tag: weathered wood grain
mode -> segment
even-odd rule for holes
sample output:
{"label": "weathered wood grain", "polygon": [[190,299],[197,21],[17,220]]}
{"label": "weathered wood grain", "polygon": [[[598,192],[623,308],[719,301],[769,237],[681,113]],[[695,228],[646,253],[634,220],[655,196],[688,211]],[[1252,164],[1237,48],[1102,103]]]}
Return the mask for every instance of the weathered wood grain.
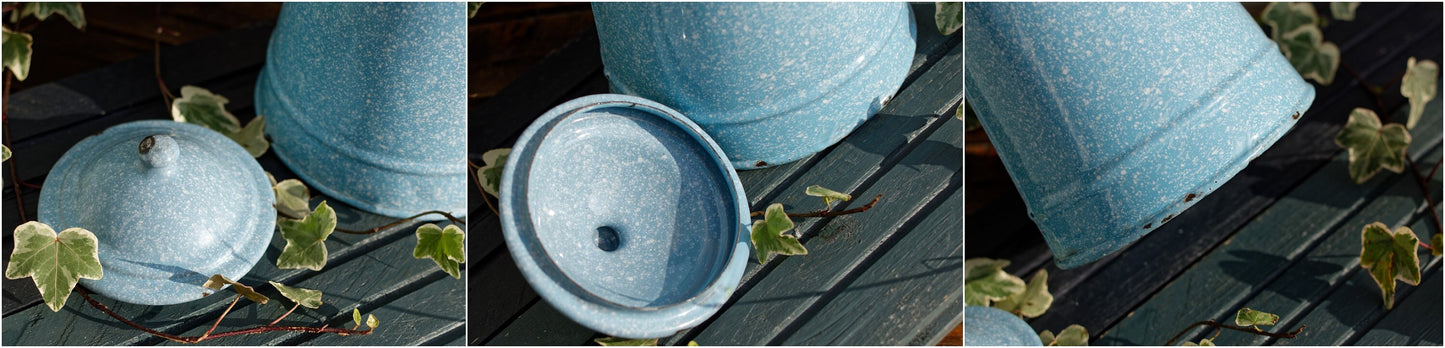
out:
{"label": "weathered wood grain", "polygon": [[1353,344],[1376,346],[1384,345],[1395,346],[1413,345],[1430,346],[1441,346],[1442,340],[1442,296],[1442,278],[1438,271],[1433,276],[1423,280],[1422,285],[1408,297],[1397,303],[1395,308]]}

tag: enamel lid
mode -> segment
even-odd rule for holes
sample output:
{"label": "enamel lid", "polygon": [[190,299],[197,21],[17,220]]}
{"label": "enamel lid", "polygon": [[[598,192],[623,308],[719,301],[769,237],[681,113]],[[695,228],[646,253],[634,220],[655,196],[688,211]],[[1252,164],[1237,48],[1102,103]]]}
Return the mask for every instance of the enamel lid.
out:
{"label": "enamel lid", "polygon": [[275,226],[274,193],[262,168],[243,148],[221,134],[199,126],[166,120],[148,120],[121,124],[78,142],[57,161],[43,185],[38,210],[39,220],[58,231],[76,226],[93,232],[98,240],[98,254],[105,275],[99,280],[81,279],[82,286],[108,297],[130,303],[150,305],[168,305],[199,299],[209,291],[201,286],[211,275],[221,274],[231,279],[241,279],[261,257],[270,241]]}
{"label": "enamel lid", "polygon": [[526,279],[543,298],[572,320],[608,335],[632,338],[662,337],[699,324],[718,310],[736,288],[749,255],[748,233],[749,218],[742,186],[722,151],[698,126],[674,110],[643,98],[605,94],[578,98],[549,110],[524,131],[508,156],[500,187],[501,219],[507,245]]}

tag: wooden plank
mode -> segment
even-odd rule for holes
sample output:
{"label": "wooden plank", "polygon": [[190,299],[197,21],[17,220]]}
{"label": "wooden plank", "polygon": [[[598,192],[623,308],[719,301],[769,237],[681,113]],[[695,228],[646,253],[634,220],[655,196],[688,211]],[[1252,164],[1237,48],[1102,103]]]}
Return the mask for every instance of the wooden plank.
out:
{"label": "wooden plank", "polygon": [[[445,276],[432,281],[419,290],[401,292],[401,297],[386,303],[366,303],[362,313],[375,315],[382,324],[372,334],[354,336],[324,335],[297,335],[289,338],[277,337],[267,342],[282,345],[315,345],[330,346],[349,345],[372,346],[402,346],[423,344],[448,336],[464,336],[465,314],[458,309],[466,306],[466,290],[461,281]],[[348,312],[328,323],[333,327],[344,327],[349,328],[353,326]],[[313,326],[326,319],[306,318],[295,321],[294,325]]]}
{"label": "wooden plank", "polygon": [[[1318,302],[1305,317],[1293,325],[1308,325],[1306,331],[1295,338],[1274,340],[1267,344],[1277,345],[1306,346],[1342,345],[1347,344],[1350,338],[1368,329],[1385,314],[1379,288],[1371,279],[1367,272],[1356,271],[1348,276],[1348,280],[1322,301]],[[1439,277],[1439,262],[1437,258],[1432,260],[1426,267],[1422,267],[1422,276]],[[1416,287],[1402,283],[1397,283],[1397,299],[1410,296]]]}
{"label": "wooden plank", "polygon": [[[774,266],[749,289],[736,291],[728,306],[700,329],[694,340],[720,345],[754,345],[773,344],[794,325],[814,319],[807,310],[832,292],[873,253],[885,252],[894,240],[902,236],[898,233],[916,214],[927,214],[928,202],[961,186],[961,121],[945,116],[948,121],[891,168],[884,168],[882,177],[870,186],[861,185],[861,178],[848,178],[836,175],[840,170],[817,170],[828,166],[821,165],[805,175],[819,174],[816,178],[800,179],[793,193],[782,196],[780,201],[796,210],[821,202],[803,202],[818,199],[803,195],[801,185],[819,184],[858,196],[847,204],[854,207],[877,194],[885,194],[884,198],[869,212],[827,219],[799,219],[796,223],[800,231],[805,231],[803,242],[809,250],[809,255],[801,257],[777,257]],[[952,231],[932,231],[928,234],[956,233]]]}
{"label": "wooden plank", "polygon": [[1442,298],[1442,278],[1438,271],[1432,276],[1424,280],[1420,288],[1398,303],[1396,307],[1360,338],[1354,345],[1363,345],[1378,346],[1382,345],[1395,346],[1413,345],[1440,346],[1442,342]]}
{"label": "wooden plank", "polygon": [[595,332],[576,323],[559,312],[545,301],[539,300],[532,307],[525,311],[517,313],[519,317],[496,337],[485,343],[489,345],[511,346],[530,345],[578,346],[590,343],[591,339],[596,336]]}
{"label": "wooden plank", "polygon": [[[502,246],[489,255],[486,261],[476,267],[480,271],[469,280],[473,295],[468,304],[468,332],[470,344],[475,345],[483,344],[508,324],[516,320],[519,313],[539,300],[537,293],[527,284],[506,247]],[[500,231],[493,233],[500,235]]]}
{"label": "wooden plank", "polygon": [[[917,225],[912,228],[894,245],[885,249],[877,261],[862,270],[861,275],[835,290],[839,295],[821,306],[811,318],[783,339],[783,345],[893,345],[912,344],[915,337],[933,337],[939,332],[920,330],[940,325],[925,325],[940,321],[947,323],[961,318],[962,289],[959,285],[962,275],[962,218],[958,213],[962,206],[962,189],[950,194]],[[935,342],[920,342],[927,345]]]}

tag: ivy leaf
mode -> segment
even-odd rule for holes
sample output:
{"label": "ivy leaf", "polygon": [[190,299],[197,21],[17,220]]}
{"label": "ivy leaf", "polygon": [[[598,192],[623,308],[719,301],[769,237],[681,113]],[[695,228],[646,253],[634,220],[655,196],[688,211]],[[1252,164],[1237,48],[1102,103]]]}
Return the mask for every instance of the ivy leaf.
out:
{"label": "ivy leaf", "polygon": [[1031,279],[1028,283],[1025,290],[996,303],[993,307],[1015,313],[1028,318],[1034,318],[1043,314],[1051,305],[1054,298],[1049,292],[1047,282],[1048,276],[1046,270],[1040,269]]}
{"label": "ivy leaf", "polygon": [[419,227],[416,231],[417,243],[413,254],[414,258],[421,259],[430,258],[447,273],[456,279],[460,279],[459,263],[465,262],[465,246],[464,242],[465,234],[460,228],[454,225],[450,225],[443,229],[434,224],[429,223]]}
{"label": "ivy leaf", "polygon": [[1432,255],[1437,257],[1442,255],[1442,234],[1436,233],[1431,239]]}
{"label": "ivy leaf", "polygon": [[203,285],[203,287],[214,290],[218,290],[228,284],[231,285],[231,289],[246,298],[258,303],[263,304],[268,302],[269,298],[261,294],[250,287],[235,281],[233,281],[219,274],[215,274],[207,281]]}
{"label": "ivy leaf", "polygon": [[1026,287],[1024,282],[1019,278],[1002,271],[1010,262],[1006,260],[998,260],[983,258],[965,260],[965,304],[972,306],[988,306],[991,302],[1005,299],[1025,291]]}
{"label": "ivy leaf", "polygon": [[1088,341],[1089,337],[1086,329],[1082,325],[1074,324],[1067,327],[1059,333],[1052,343],[1046,345],[1055,346],[1088,346]]}
{"label": "ivy leaf", "polygon": [[699,344],[697,342],[693,341],[689,341],[687,345],[690,346],[699,346]]}
{"label": "ivy leaf", "polygon": [[1335,76],[1340,60],[1340,50],[1333,42],[1323,42],[1322,34],[1317,26],[1307,25],[1285,33],[1283,37],[1276,39],[1286,57],[1301,76],[1308,79],[1312,79],[1323,85],[1329,85]]}
{"label": "ivy leaf", "polygon": [[33,15],[38,20],[43,21],[53,14],[58,14],[64,17],[75,28],[83,30],[86,25],[86,20],[80,3],[44,2],[30,2],[28,3],[23,3],[19,9],[12,13],[11,22],[14,23],[29,15]]}
{"label": "ivy leaf", "polygon": [[805,255],[809,252],[794,236],[784,233],[794,228],[794,223],[787,216],[781,203],[774,203],[767,208],[764,220],[754,221],[751,231],[751,240],[760,264],[766,264],[773,255]]}
{"label": "ivy leaf", "polygon": [[1318,16],[1313,6],[1308,3],[1287,3],[1275,2],[1268,5],[1261,14],[1261,21],[1272,27],[1271,36],[1275,41],[1279,42],[1282,34],[1291,32],[1302,26],[1313,26],[1318,21]]}
{"label": "ivy leaf", "polygon": [[851,200],[852,196],[829,189],[823,187],[819,185],[812,185],[805,188],[805,194],[809,196],[822,197],[828,209],[830,209],[838,202]]}
{"label": "ivy leaf", "polygon": [[287,242],[277,260],[277,267],[284,269],[296,269],[305,268],[317,271],[321,270],[326,264],[328,253],[324,242],[333,231],[336,225],[336,218],[331,208],[324,201],[303,220],[282,219],[279,223],[283,238]]}
{"label": "ivy leaf", "polygon": [[14,231],[14,247],[5,274],[6,279],[16,279],[31,277],[45,302],[53,312],[57,312],[63,307],[68,297],[80,278],[100,280],[103,276],[103,270],[98,259],[97,240],[93,233],[81,228],[70,228],[56,234],[50,226],[36,221],[31,221],[17,227]]}
{"label": "ivy leaf", "polygon": [[487,151],[482,154],[482,158],[484,165],[478,170],[477,175],[484,192],[489,194],[495,197],[499,197],[499,187],[505,164],[511,148],[498,148]]}
{"label": "ivy leaf", "polygon": [[11,153],[7,146],[0,145],[0,162],[6,161],[11,157]]}
{"label": "ivy leaf", "polygon": [[1235,320],[1235,325],[1240,326],[1256,326],[1260,325],[1271,326],[1277,323],[1279,316],[1275,314],[1255,310],[1248,308],[1243,308],[1239,310],[1238,309]]}
{"label": "ivy leaf", "polygon": [[322,292],[317,290],[286,286],[280,283],[273,281],[268,282],[277,289],[282,296],[302,306],[313,309],[319,308],[322,303]]}
{"label": "ivy leaf", "polygon": [[361,319],[361,315],[359,311],[359,308],[353,308],[352,318],[353,318],[355,326],[353,327],[359,327],[362,323]]}
{"label": "ivy leaf", "polygon": [[1215,345],[1211,340],[1206,338],[1207,339],[1201,339],[1201,341],[1197,344],[1193,342],[1185,342],[1184,346],[1215,346]]}
{"label": "ivy leaf", "polygon": [[297,179],[288,179],[272,185],[276,198],[276,209],[286,216],[303,218],[309,215],[311,211],[309,205],[310,196],[308,188],[302,182]]}
{"label": "ivy leaf", "polygon": [[245,149],[254,157],[259,157],[269,149],[269,143],[264,136],[264,117],[258,115],[237,132],[225,135],[240,145]]}
{"label": "ivy leaf", "polygon": [[380,323],[378,319],[373,315],[375,314],[368,314],[367,317],[366,321],[366,325],[372,330],[373,330],[380,325]]}
{"label": "ivy leaf", "polygon": [[1338,20],[1351,21],[1355,20],[1355,12],[1360,4],[1359,2],[1331,2],[1330,7],[1332,17]]}
{"label": "ivy leaf", "polygon": [[181,88],[182,97],[173,102],[171,112],[174,120],[178,122],[186,122],[204,126],[223,134],[232,134],[240,131],[241,127],[237,118],[225,109],[224,105],[230,101],[226,97],[214,94],[208,90],[200,87],[188,85]]}
{"label": "ivy leaf", "polygon": [[1417,62],[1415,57],[1410,57],[1407,62],[1407,70],[1401,81],[1400,91],[1401,95],[1409,99],[1409,115],[1406,127],[1411,129],[1415,126],[1423,112],[1426,104],[1436,96],[1438,80],[1436,76],[1439,72],[1439,67],[1434,61],[1428,60]]}
{"label": "ivy leaf", "polygon": [[1420,273],[1416,248],[1418,240],[1413,231],[1407,227],[1398,227],[1392,233],[1384,223],[1376,222],[1363,227],[1362,235],[1361,267],[1367,269],[1372,277],[1382,290],[1386,309],[1392,309],[1395,291],[1395,278],[1408,284],[1419,285]]}
{"label": "ivy leaf", "polygon": [[32,51],[31,49],[33,40],[32,36],[26,33],[15,32],[3,27],[3,37],[0,37],[0,46],[3,46],[3,66],[11,71],[17,80],[22,81],[26,79],[31,61]]}
{"label": "ivy leaf", "polygon": [[657,346],[658,338],[648,339],[632,339],[613,337],[606,337],[604,338],[600,338],[594,339],[594,342],[602,346]]}
{"label": "ivy leaf", "polygon": [[468,18],[474,18],[479,8],[485,3],[483,2],[468,2]]}
{"label": "ivy leaf", "polygon": [[1040,340],[1044,346],[1051,346],[1055,345],[1056,336],[1049,330],[1044,330],[1039,333]]}
{"label": "ivy leaf", "polygon": [[1365,108],[1355,108],[1351,113],[1347,122],[1335,139],[1336,144],[1348,150],[1350,163],[1349,170],[1351,178],[1357,183],[1364,183],[1382,168],[1397,173],[1402,172],[1405,162],[1405,151],[1411,140],[1411,136],[1401,124],[1393,123],[1382,127],[1378,118],[1374,112]]}
{"label": "ivy leaf", "polygon": [[940,34],[947,36],[958,30],[962,25],[962,2],[946,2],[936,2],[935,20]]}

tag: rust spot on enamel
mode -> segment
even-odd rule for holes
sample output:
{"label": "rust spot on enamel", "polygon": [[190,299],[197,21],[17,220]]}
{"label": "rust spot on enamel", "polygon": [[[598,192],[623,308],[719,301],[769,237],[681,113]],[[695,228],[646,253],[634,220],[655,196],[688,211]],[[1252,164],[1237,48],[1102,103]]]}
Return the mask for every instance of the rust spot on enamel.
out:
{"label": "rust spot on enamel", "polygon": [[1144,225],[1144,229],[1148,229],[1152,228],[1152,223],[1147,223],[1149,224]]}
{"label": "rust spot on enamel", "polygon": [[1166,223],[1171,219],[1172,219],[1173,215],[1172,214],[1167,216],[1161,221],[1161,224]]}
{"label": "rust spot on enamel", "polygon": [[1300,116],[1301,116],[1299,112],[1295,112],[1292,116],[1292,119],[1296,119],[1296,120],[1300,118]]}
{"label": "rust spot on enamel", "polygon": [[754,165],[757,167],[762,167],[767,165],[768,164],[764,161],[757,161]]}
{"label": "rust spot on enamel", "polygon": [[1186,203],[1191,201],[1197,197],[1197,195],[1193,193],[1190,193],[1185,196],[1184,201]]}

